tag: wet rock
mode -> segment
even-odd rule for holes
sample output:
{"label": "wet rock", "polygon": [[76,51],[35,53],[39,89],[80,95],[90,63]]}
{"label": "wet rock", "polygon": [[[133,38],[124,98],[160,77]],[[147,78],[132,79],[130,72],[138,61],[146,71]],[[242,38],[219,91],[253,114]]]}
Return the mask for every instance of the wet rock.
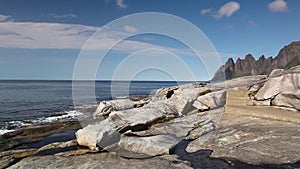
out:
{"label": "wet rock", "polygon": [[26,157],[32,156],[37,154],[41,152],[57,149],[63,150],[64,148],[71,147],[77,145],[77,141],[75,140],[70,140],[72,141],[62,142],[57,142],[46,145],[38,149],[27,149],[11,150],[0,152],[0,157],[2,164],[1,162],[0,168],[4,168],[7,167],[16,161]]}
{"label": "wet rock", "polygon": [[37,126],[29,126],[19,130],[14,131],[0,135],[0,151],[2,151],[18,147],[22,147],[26,148],[29,145],[35,142],[38,142],[43,140],[47,137],[55,134],[62,133],[66,131],[82,128],[79,122],[77,121],[59,121],[57,122],[53,122],[44,124]]}

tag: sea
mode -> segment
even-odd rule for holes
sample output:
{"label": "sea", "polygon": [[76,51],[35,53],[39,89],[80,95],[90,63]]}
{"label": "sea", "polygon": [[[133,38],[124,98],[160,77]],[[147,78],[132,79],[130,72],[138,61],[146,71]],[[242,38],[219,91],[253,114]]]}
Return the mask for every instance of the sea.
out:
{"label": "sea", "polygon": [[[125,89],[130,96],[153,94],[158,89],[163,87],[172,86],[188,83],[189,82],[161,81],[133,81],[129,82],[119,81],[94,81],[96,101],[90,102],[85,102],[81,109],[74,107],[72,93],[72,81],[61,81],[39,80],[0,80],[0,135],[10,131],[16,130],[24,127],[30,125],[61,120],[75,119],[84,117],[84,108],[95,107],[100,101],[122,98],[129,96],[124,95]],[[112,85],[119,90],[112,94]],[[82,87],[79,90],[85,91],[86,85],[79,85]],[[91,81],[83,81],[79,83],[91,83]],[[124,84],[127,84],[127,89]]]}

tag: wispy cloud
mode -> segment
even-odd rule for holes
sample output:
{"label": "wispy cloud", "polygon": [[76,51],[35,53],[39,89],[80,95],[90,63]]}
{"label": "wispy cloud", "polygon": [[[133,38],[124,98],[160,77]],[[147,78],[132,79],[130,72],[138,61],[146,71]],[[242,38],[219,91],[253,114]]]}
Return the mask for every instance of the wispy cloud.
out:
{"label": "wispy cloud", "polygon": [[229,2],[220,7],[217,11],[215,11],[211,8],[206,9],[202,9],[200,13],[202,14],[200,15],[209,15],[217,19],[221,19],[221,18],[225,17],[229,18],[230,17],[240,9],[240,6],[238,2],[230,1],[232,2]]}
{"label": "wispy cloud", "polygon": [[77,15],[73,14],[67,14],[61,15],[50,13],[52,14],[49,14],[50,17],[57,18],[67,18],[72,19],[77,18]]}
{"label": "wispy cloud", "polygon": [[288,10],[288,6],[286,1],[284,0],[276,0],[268,4],[268,9],[273,12],[284,12]]}
{"label": "wispy cloud", "polygon": [[121,8],[126,8],[129,6],[123,2],[125,1],[123,0],[116,0],[116,4]]}
{"label": "wispy cloud", "polygon": [[200,12],[201,15],[205,15],[210,14],[213,12],[212,9],[213,8],[209,8],[207,9],[202,9]]}
{"label": "wispy cloud", "polygon": [[[100,27],[73,24],[51,23],[27,22],[0,22],[0,47],[13,48],[42,49],[82,49],[87,41]],[[194,53],[190,50],[186,48],[179,48],[169,47],[166,45],[158,45],[154,43],[143,42],[136,40],[129,40],[127,39],[119,42],[119,39],[125,35],[131,36],[133,32],[138,32],[138,28],[127,25],[119,30],[109,30],[102,34],[95,34],[93,38],[90,41],[88,46],[84,46],[86,50],[110,50],[123,53],[131,53],[140,50],[150,48],[162,49],[167,50],[179,56],[194,56]],[[209,51],[196,51],[203,56],[209,56],[214,55]],[[231,56],[234,54],[229,54],[219,53],[221,57],[224,56]],[[108,49],[112,46],[114,46],[112,49]]]}
{"label": "wispy cloud", "polygon": [[12,19],[13,18],[9,15],[4,15],[0,14],[0,22],[2,22],[11,21]]}
{"label": "wispy cloud", "polygon": [[256,22],[253,21],[253,20],[249,20],[251,21],[248,21],[248,24],[253,27],[257,26]]}
{"label": "wispy cloud", "polygon": [[130,33],[136,33],[138,31],[137,28],[133,27],[134,26],[125,25],[124,27],[124,31]]}
{"label": "wispy cloud", "polygon": [[[0,22],[0,47],[27,48],[47,48],[66,49],[64,48],[76,49],[81,48],[84,43],[92,33],[99,29],[98,27],[87,26],[81,25],[68,24],[52,23],[47,23],[25,22]],[[90,34],[86,34],[87,30],[91,32]]]}

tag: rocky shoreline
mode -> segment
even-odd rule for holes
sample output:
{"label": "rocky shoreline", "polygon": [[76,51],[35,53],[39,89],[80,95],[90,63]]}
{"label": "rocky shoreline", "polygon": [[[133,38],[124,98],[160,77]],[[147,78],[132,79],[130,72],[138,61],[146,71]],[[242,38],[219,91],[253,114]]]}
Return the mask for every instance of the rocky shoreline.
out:
{"label": "rocky shoreline", "polygon": [[[262,105],[271,110],[274,106],[284,108],[288,108],[291,113],[299,113],[300,70],[300,66],[287,70],[274,70],[269,76],[261,75],[242,77],[218,83],[195,83],[159,89],[153,96],[133,99],[123,99],[101,102],[93,115],[93,121],[83,126],[77,121],[61,121],[38,126],[33,126],[0,136],[1,149],[0,150],[1,168],[134,168],[250,168],[256,169],[267,168],[300,168],[300,156],[299,152],[300,146],[300,123],[285,121],[280,118],[276,120],[259,116],[264,112],[258,112],[256,118],[251,114],[238,114],[244,110],[242,106],[255,106]],[[245,97],[236,92],[232,95],[232,91],[244,91],[249,94]],[[269,93],[268,97],[259,98]]]}

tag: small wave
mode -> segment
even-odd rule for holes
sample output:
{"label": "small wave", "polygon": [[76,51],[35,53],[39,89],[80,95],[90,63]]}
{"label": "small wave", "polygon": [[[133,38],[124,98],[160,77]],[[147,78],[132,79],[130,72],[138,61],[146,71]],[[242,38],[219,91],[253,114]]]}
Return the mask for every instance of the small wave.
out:
{"label": "small wave", "polygon": [[75,110],[71,110],[69,111],[59,112],[49,117],[44,117],[36,119],[30,120],[16,121],[12,121],[4,122],[4,124],[0,129],[0,135],[2,135],[8,132],[14,131],[25,127],[30,125],[37,124],[37,125],[40,124],[44,123],[57,121],[62,120],[85,118],[86,115],[83,113],[79,111]]}
{"label": "small wave", "polygon": [[117,99],[127,99],[129,97],[127,96],[117,96],[113,98]]}
{"label": "small wave", "polygon": [[1,129],[0,130],[0,135],[2,135],[9,132],[15,131],[15,130]]}
{"label": "small wave", "polygon": [[65,111],[65,114],[60,115],[58,116],[54,116],[48,117],[42,120],[42,122],[50,122],[66,119],[72,119],[80,117],[84,115],[84,114],[80,112],[75,110],[70,110],[72,111]]}

